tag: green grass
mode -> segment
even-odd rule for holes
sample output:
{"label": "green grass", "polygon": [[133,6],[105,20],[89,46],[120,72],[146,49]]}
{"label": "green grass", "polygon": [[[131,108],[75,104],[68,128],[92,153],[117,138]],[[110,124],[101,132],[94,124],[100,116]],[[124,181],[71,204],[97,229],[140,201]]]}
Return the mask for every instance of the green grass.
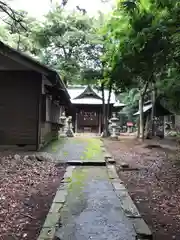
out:
{"label": "green grass", "polygon": [[87,146],[82,156],[81,155],[81,160],[87,161],[92,160],[98,160],[102,159],[103,155],[101,148],[101,143],[100,139],[96,138],[88,138],[83,140],[87,142]]}

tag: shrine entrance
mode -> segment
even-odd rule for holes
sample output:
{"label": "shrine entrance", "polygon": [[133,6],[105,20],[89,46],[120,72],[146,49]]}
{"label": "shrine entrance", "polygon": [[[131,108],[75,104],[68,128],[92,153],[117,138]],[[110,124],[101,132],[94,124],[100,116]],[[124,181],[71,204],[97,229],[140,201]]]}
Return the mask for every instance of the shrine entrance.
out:
{"label": "shrine entrance", "polygon": [[87,133],[96,133],[101,132],[101,114],[100,107],[99,107],[95,106],[97,107],[85,108],[79,108],[76,114],[76,124],[75,129],[76,127],[76,132]]}

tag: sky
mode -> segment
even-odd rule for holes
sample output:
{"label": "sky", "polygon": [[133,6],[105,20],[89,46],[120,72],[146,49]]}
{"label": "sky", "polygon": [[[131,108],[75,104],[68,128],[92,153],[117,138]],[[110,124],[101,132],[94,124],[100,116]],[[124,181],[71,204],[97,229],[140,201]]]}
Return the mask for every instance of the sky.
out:
{"label": "sky", "polygon": [[[28,12],[29,14],[30,15],[37,18],[40,18],[50,10],[51,4],[51,0],[10,0],[9,3],[12,7],[18,10],[24,10]],[[111,11],[111,7],[113,2],[113,0],[106,0],[106,2],[104,3],[100,0],[69,0],[67,5],[67,9],[72,9],[76,8],[77,5],[81,7],[86,9],[89,15],[94,15],[99,11],[101,11],[105,13]],[[61,3],[61,0],[57,1],[55,0],[52,2],[56,2],[54,1]]]}

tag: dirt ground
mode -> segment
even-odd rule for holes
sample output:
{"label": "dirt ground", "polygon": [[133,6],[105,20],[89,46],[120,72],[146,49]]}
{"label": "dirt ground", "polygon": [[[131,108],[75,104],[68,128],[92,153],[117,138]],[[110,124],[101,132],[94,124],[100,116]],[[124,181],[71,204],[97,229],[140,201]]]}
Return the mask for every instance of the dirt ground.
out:
{"label": "dirt ground", "polygon": [[[116,141],[105,140],[104,143],[109,152],[111,152],[117,162],[117,169],[120,177],[126,185],[132,198],[136,204],[140,212],[152,231],[154,240],[161,240],[180,239],[180,154],[174,150],[174,143],[172,142],[172,150],[168,149],[152,147],[147,147],[147,144],[154,145],[154,141],[150,140],[143,145],[134,139],[129,138]],[[120,165],[122,162],[129,163],[130,168],[137,168],[137,170],[125,171],[120,170]],[[166,141],[166,145],[171,143]]]}
{"label": "dirt ground", "polygon": [[46,161],[41,162],[34,159],[25,159],[16,155],[16,159],[12,156],[0,157],[0,240],[35,240],[38,236],[58,187],[65,172],[65,168],[60,166],[58,168],[54,163]]}

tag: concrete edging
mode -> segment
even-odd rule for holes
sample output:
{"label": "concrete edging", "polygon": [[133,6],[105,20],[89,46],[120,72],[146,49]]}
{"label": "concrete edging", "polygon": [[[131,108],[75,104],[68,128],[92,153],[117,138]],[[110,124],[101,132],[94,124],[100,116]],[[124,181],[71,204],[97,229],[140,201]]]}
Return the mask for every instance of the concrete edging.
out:
{"label": "concrete edging", "polygon": [[105,145],[101,145],[101,147],[104,157],[104,159],[106,163],[115,164],[116,162],[112,155],[108,152],[104,146]]}
{"label": "concrete edging", "polygon": [[47,213],[46,219],[44,223],[38,238],[36,239],[39,240],[53,240],[55,235],[56,230],[60,227],[60,215],[68,194],[68,189],[69,183],[71,180],[72,175],[73,171],[75,168],[75,166],[70,166],[66,168],[66,171],[59,187],[54,198],[50,209],[48,215]]}
{"label": "concrete edging", "polygon": [[137,240],[145,239],[146,240],[152,239],[152,235],[151,231],[148,226],[143,219],[138,210],[136,206],[130,196],[125,186],[119,177],[117,173],[115,165],[109,164],[106,165],[109,178],[113,186],[115,192],[117,196],[120,200],[122,209],[129,220],[131,221],[137,235],[137,237],[136,235]]}

